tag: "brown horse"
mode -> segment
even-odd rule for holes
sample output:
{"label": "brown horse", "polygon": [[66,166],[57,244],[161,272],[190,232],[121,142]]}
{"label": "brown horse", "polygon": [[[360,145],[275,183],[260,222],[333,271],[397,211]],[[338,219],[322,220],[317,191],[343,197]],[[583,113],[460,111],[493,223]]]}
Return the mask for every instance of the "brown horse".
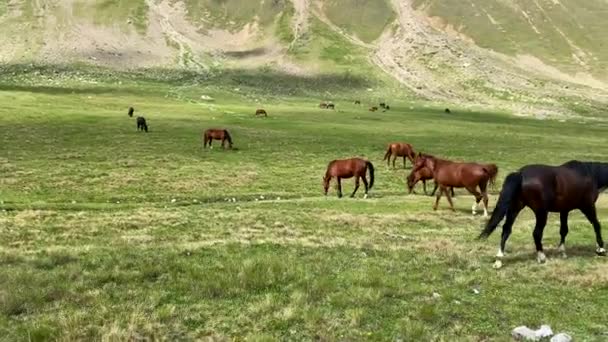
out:
{"label": "brown horse", "polygon": [[378,107],[374,106],[373,106],[369,108],[369,111],[374,112],[378,110]]}
{"label": "brown horse", "polygon": [[[427,194],[426,185],[426,180],[433,180],[433,173],[428,167],[424,167],[416,171],[412,170],[412,172],[408,175],[407,180],[408,189],[410,194],[413,192],[414,187],[419,181],[423,181],[423,190],[425,195]],[[437,182],[434,182],[434,188],[430,195],[434,196],[438,186]],[[455,198],[454,188],[450,186],[451,196]]]}
{"label": "brown horse", "polygon": [[387,160],[387,166],[390,167],[391,157],[395,156],[394,157],[392,162],[393,164],[393,168],[395,168],[395,164],[397,157],[403,157],[403,166],[405,170],[406,166],[406,158],[410,160],[413,164],[416,156],[413,148],[411,144],[407,143],[402,143],[396,142],[389,144],[383,160]]}
{"label": "brown horse", "polygon": [[[457,162],[436,158],[432,156],[424,156],[420,153],[416,159],[415,165],[412,171],[417,171],[425,167],[429,168],[433,173],[433,177],[439,186],[440,191],[437,195],[433,209],[436,210],[440,199],[443,193],[445,193],[452,210],[455,211],[450,194],[447,190],[448,187],[465,188],[475,196],[476,201],[472,207],[472,214],[476,215],[476,209],[483,198],[484,210],[484,217],[487,217],[488,198],[487,193],[487,188],[488,184],[494,184],[498,169],[496,165],[492,164],[464,163]],[[479,186],[480,192],[476,191]]]}
{"label": "brown horse", "polygon": [[546,259],[543,250],[542,241],[543,231],[546,224],[549,212],[560,212],[560,240],[559,249],[565,258],[565,240],[568,233],[568,216],[570,211],[579,209],[593,226],[597,245],[596,254],[601,255],[607,255],[601,233],[601,227],[597,217],[595,204],[601,191],[608,188],[608,163],[584,162],[573,160],[559,166],[535,165],[528,165],[506,176],[495,210],[479,238],[487,238],[496,228],[506,215],[506,220],[503,226],[502,235],[495,265],[496,269],[502,266],[501,259],[504,255],[505,246],[515,220],[521,210],[526,207],[531,208],[535,215],[536,221],[533,236],[537,252],[537,261],[542,264]]}
{"label": "brown horse", "polygon": [[[326,173],[323,179],[324,185],[324,192],[327,196],[331,180],[334,176],[336,178],[338,198],[342,198],[342,193],[341,180],[344,178],[350,178],[355,177],[355,188],[350,197],[354,197],[360,185],[360,179],[362,180],[365,187],[365,198],[367,198],[368,191],[373,187],[374,181],[374,167],[372,163],[366,160],[359,158],[351,158],[353,159],[338,160],[334,160],[329,163],[327,167]],[[366,177],[366,173],[369,169],[370,178],[369,185]]]}
{"label": "brown horse", "polygon": [[203,148],[207,148],[207,144],[212,149],[212,140],[221,140],[221,144],[223,149],[225,149],[225,142],[227,141],[230,149],[232,149],[233,143],[231,137],[229,133],[226,129],[209,129],[204,132],[203,137],[204,145],[203,143]]}
{"label": "brown horse", "polygon": [[322,102],[319,104],[319,108],[323,109],[327,109],[328,108],[328,104],[324,102]]}
{"label": "brown horse", "polygon": [[263,116],[267,117],[268,116],[266,111],[263,109],[257,109],[255,113],[255,116]]}

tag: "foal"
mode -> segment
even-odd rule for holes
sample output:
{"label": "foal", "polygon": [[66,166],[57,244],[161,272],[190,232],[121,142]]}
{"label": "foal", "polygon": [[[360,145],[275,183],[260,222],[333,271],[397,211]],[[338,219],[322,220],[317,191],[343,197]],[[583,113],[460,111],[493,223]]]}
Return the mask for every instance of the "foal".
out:
{"label": "foal", "polygon": [[[366,160],[358,158],[351,158],[353,159],[338,160],[334,160],[329,163],[327,167],[326,173],[323,179],[324,185],[324,194],[327,195],[331,179],[335,177],[337,184],[337,189],[338,197],[341,198],[342,196],[341,180],[344,178],[350,178],[355,177],[355,188],[350,197],[354,197],[360,185],[360,179],[362,180],[365,187],[365,194],[364,198],[367,198],[368,192],[373,186],[374,182],[374,167],[372,163]],[[370,177],[369,186],[366,176],[367,169],[369,171]]]}

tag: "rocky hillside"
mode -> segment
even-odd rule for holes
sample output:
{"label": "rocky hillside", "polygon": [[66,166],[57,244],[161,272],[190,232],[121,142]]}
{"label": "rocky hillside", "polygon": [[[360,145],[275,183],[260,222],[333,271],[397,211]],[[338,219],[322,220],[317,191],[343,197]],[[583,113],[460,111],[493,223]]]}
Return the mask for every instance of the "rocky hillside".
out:
{"label": "rocky hillside", "polygon": [[315,74],[344,72],[372,74],[397,79],[405,91],[432,100],[444,102],[477,103],[500,107],[526,115],[576,115],[582,105],[592,109],[606,102],[608,47],[607,23],[601,15],[608,11],[606,0],[469,0],[464,2],[456,0],[94,0],[0,0],[0,62],[58,64],[89,63],[123,69],[158,66],[205,70],[215,68],[250,68],[269,67],[285,73],[305,76]]}

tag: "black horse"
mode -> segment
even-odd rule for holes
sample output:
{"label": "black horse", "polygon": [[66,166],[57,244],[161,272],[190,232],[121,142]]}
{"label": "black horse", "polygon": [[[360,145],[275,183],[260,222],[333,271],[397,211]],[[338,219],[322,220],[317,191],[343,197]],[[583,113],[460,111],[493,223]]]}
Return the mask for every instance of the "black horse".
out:
{"label": "black horse", "polygon": [[148,127],[146,121],[144,117],[138,116],[136,121],[137,123],[137,130],[139,131],[143,131],[148,132]]}
{"label": "black horse", "polygon": [[133,107],[129,107],[128,112],[128,116],[131,117],[132,117],[134,113],[134,109]]}
{"label": "black horse", "polygon": [[496,228],[506,215],[506,220],[503,226],[502,237],[495,265],[498,269],[502,264],[500,260],[504,255],[505,245],[511,233],[513,223],[521,210],[526,207],[531,208],[535,214],[536,222],[533,236],[536,247],[538,262],[543,263],[546,258],[543,252],[542,240],[543,232],[549,212],[560,212],[560,240],[559,249],[565,258],[565,239],[568,233],[568,216],[570,211],[577,209],[581,211],[593,226],[595,233],[597,245],[596,254],[601,255],[606,255],[601,233],[601,227],[597,217],[595,204],[600,192],[608,187],[608,163],[590,162],[583,162],[572,160],[560,166],[532,165],[525,166],[518,171],[510,174],[506,178],[500,196],[495,209],[479,238],[487,238]]}

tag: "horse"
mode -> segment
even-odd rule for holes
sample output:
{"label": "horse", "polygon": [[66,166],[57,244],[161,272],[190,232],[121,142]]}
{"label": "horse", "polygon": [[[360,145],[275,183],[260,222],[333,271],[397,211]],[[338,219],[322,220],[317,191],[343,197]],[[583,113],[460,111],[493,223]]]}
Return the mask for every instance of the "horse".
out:
{"label": "horse", "polygon": [[416,156],[413,148],[411,144],[405,143],[394,142],[389,144],[383,160],[387,160],[387,166],[390,167],[391,157],[394,156],[392,163],[393,163],[393,168],[395,168],[395,164],[397,157],[403,157],[403,161],[404,169],[406,168],[406,158],[410,160],[413,164]]}
{"label": "horse", "polygon": [[369,108],[369,111],[374,112],[378,110],[378,107],[374,106],[373,106]]}
{"label": "horse", "polygon": [[450,114],[451,112],[449,108],[445,108],[445,112],[446,114]]}
{"label": "horse", "polygon": [[388,105],[387,105],[383,108],[385,108],[385,112],[386,111],[390,110],[390,106]]}
{"label": "horse", "polygon": [[328,103],[326,108],[329,109],[335,110],[333,109],[335,109],[335,105],[332,103]]}
{"label": "horse", "polygon": [[380,105],[379,106],[384,109],[386,107],[386,103],[382,102],[378,104]]}
{"label": "horse", "polygon": [[138,116],[136,120],[137,128],[138,131],[143,131],[148,132],[148,127],[145,118],[141,116]]}
{"label": "horse", "polygon": [[323,102],[319,104],[319,108],[323,109],[327,109],[328,105],[328,104]]}
{"label": "horse", "polygon": [[207,144],[212,149],[212,140],[221,140],[221,145],[224,150],[225,148],[225,142],[227,141],[231,150],[233,145],[231,136],[226,129],[207,129],[203,135],[203,142],[204,140],[203,148],[207,148]]}
{"label": "horse", "polygon": [[568,216],[571,210],[580,210],[592,225],[594,229],[597,245],[596,254],[605,256],[606,252],[601,234],[601,227],[597,217],[595,203],[598,199],[599,193],[608,187],[608,163],[586,162],[571,160],[559,166],[537,165],[528,165],[508,175],[505,179],[496,207],[479,238],[487,238],[496,228],[501,221],[506,216],[502,231],[502,236],[494,267],[498,268],[502,266],[501,260],[504,255],[505,245],[511,233],[513,224],[519,213],[525,207],[531,208],[535,215],[536,223],[533,233],[538,263],[544,263],[546,259],[543,249],[542,240],[543,232],[549,212],[560,212],[560,237],[559,250],[565,258],[565,240],[568,233]]}
{"label": "horse", "polygon": [[[413,191],[414,187],[419,181],[423,181],[423,190],[425,195],[427,194],[426,185],[426,180],[433,180],[433,173],[428,167],[424,167],[416,171],[412,171],[407,177],[407,182],[408,188],[410,195]],[[430,195],[434,196],[438,187],[436,180],[434,183],[434,188]],[[451,196],[455,198],[454,188],[450,186]]]}
{"label": "horse", "polygon": [[[484,217],[488,216],[487,209],[488,205],[487,184],[493,185],[498,172],[498,167],[494,164],[463,163],[459,162],[454,162],[419,153],[416,159],[413,171],[417,171],[425,167],[429,168],[433,173],[433,177],[439,186],[439,192],[432,210],[437,210],[439,201],[443,193],[445,193],[452,211],[455,211],[450,194],[447,190],[448,187],[465,188],[475,196],[475,202],[472,207],[472,214],[476,215],[477,207],[483,198],[484,210]],[[480,192],[476,191],[479,186]]]}
{"label": "horse", "polygon": [[257,109],[255,113],[255,116],[262,115],[266,117],[268,116],[266,111],[263,109]]}
{"label": "horse", "polygon": [[128,112],[128,116],[131,117],[132,117],[134,113],[134,109],[133,107],[129,107]]}
{"label": "horse", "polygon": [[[355,188],[350,197],[354,197],[360,185],[360,180],[362,180],[365,187],[365,194],[364,198],[367,198],[368,192],[373,186],[374,182],[374,166],[370,161],[359,158],[350,158],[352,159],[338,160],[334,160],[329,163],[323,180],[324,184],[324,194],[327,195],[330,184],[332,178],[336,177],[337,187],[337,194],[340,199],[342,195],[341,179],[345,178],[350,178],[355,177]],[[369,170],[370,179],[369,184],[366,178],[366,173]]]}
{"label": "horse", "polygon": [[354,103],[356,105],[360,105],[361,103],[361,101],[359,100],[355,100]]}

